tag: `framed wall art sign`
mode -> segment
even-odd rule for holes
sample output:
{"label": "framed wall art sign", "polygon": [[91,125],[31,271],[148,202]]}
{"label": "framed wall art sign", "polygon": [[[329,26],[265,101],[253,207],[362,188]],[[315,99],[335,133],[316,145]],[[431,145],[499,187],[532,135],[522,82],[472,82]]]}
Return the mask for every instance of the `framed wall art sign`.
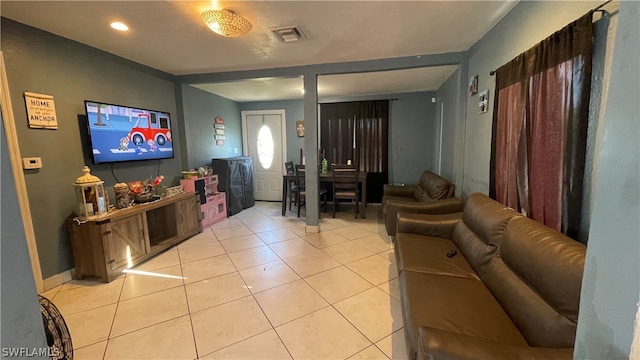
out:
{"label": "framed wall art sign", "polygon": [[27,112],[28,122],[30,128],[53,129],[58,129],[58,126],[54,101],[53,96],[49,95],[25,92],[24,95]]}
{"label": "framed wall art sign", "polygon": [[479,96],[479,113],[486,113],[488,110],[489,89],[482,91]]}
{"label": "framed wall art sign", "polygon": [[470,77],[469,82],[469,95],[473,95],[477,94],[478,90],[478,76],[477,74]]}

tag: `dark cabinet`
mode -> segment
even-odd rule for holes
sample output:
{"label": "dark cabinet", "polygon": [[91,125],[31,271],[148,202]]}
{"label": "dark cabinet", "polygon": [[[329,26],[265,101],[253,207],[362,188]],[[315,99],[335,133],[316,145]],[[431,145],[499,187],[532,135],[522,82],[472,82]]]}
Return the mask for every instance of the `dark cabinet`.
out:
{"label": "dark cabinet", "polygon": [[255,205],[253,177],[253,163],[251,157],[233,157],[235,158],[215,159],[212,160],[212,167],[215,174],[217,174],[219,179],[218,190],[226,193],[227,211],[229,217],[238,213],[244,209]]}

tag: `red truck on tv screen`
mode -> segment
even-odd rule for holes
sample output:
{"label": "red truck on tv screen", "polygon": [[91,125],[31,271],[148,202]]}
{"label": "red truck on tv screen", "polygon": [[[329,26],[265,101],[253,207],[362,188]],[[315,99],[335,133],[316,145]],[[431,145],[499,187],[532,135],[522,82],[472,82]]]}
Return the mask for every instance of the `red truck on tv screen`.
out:
{"label": "red truck on tv screen", "polygon": [[139,114],[138,119],[128,134],[128,139],[136,145],[139,146],[149,140],[154,140],[158,146],[163,146],[167,141],[171,141],[171,134],[169,126],[169,116],[163,116],[152,111],[150,114]]}

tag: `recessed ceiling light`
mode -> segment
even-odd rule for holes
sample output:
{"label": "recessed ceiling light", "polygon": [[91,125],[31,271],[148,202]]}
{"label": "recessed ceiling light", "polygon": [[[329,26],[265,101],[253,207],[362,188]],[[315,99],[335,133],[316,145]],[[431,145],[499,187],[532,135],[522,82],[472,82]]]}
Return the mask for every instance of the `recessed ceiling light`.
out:
{"label": "recessed ceiling light", "polygon": [[129,29],[127,25],[123,23],[119,22],[112,22],[110,25],[112,28],[121,31],[126,31]]}

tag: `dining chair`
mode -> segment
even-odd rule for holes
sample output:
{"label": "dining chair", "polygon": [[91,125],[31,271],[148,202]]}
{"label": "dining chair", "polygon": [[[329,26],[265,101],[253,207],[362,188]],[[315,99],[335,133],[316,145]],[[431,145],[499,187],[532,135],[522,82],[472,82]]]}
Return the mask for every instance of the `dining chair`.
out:
{"label": "dining chair", "polygon": [[[287,189],[289,194],[289,211],[291,211],[292,203],[295,203],[297,207],[296,201],[298,189],[297,180],[290,180],[287,185]],[[285,163],[285,167],[287,175],[295,175],[295,168],[292,160]]]}
{"label": "dining chair", "polygon": [[353,165],[349,165],[333,164],[332,174],[333,178],[333,217],[334,217],[340,201],[346,199],[355,201],[355,217],[358,218],[359,207],[358,170],[357,166]]}
{"label": "dining chair", "polygon": [[[298,208],[297,216],[300,217],[301,206],[306,206],[306,196],[305,165],[295,165],[296,177],[297,181],[298,189],[296,196],[297,210]],[[319,199],[323,199],[323,206],[326,207],[327,200],[326,199],[327,190],[319,187]]]}

